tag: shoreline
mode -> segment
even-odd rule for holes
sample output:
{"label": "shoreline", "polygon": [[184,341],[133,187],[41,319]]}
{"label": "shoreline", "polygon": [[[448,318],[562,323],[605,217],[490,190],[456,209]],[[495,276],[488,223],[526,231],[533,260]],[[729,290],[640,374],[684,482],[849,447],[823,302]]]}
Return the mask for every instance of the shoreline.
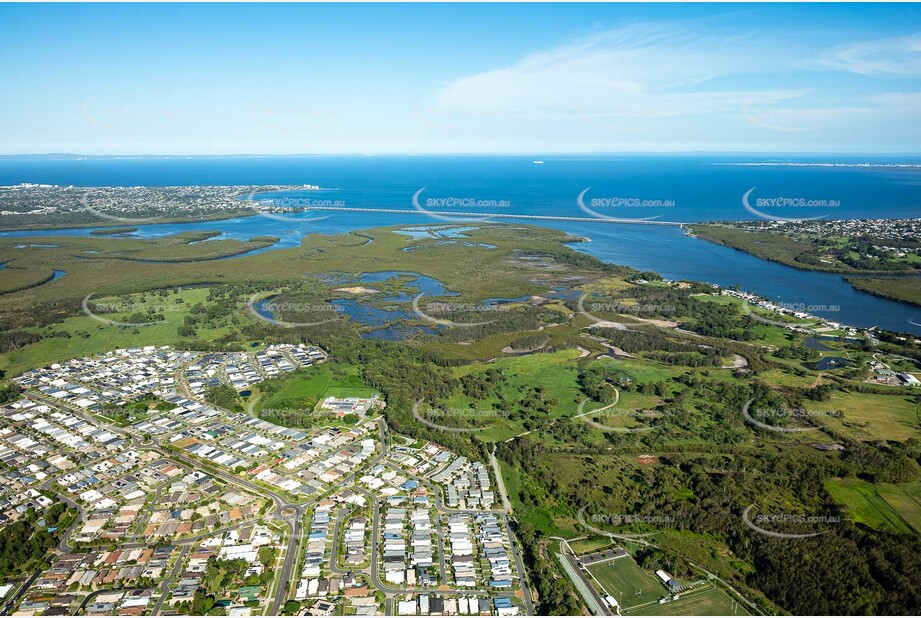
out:
{"label": "shoreline", "polygon": [[845,270],[836,268],[828,268],[778,259],[769,255],[762,255],[733,244],[702,234],[695,233],[691,226],[705,226],[720,227],[711,222],[698,222],[700,223],[686,224],[685,228],[688,236],[742,252],[754,257],[803,271],[836,274],[844,276],[875,277],[883,277],[892,278],[921,276],[921,268],[897,272],[890,271],[858,269]]}
{"label": "shoreline", "polygon": [[[846,289],[859,293],[866,293],[870,297],[893,303],[901,307],[898,313],[914,312],[917,308],[917,304],[908,300],[872,293],[857,286],[846,280],[842,273],[833,273],[801,268],[793,268],[789,276],[794,277],[793,272],[807,273],[812,272],[822,275],[834,277],[837,281],[837,285],[846,284]],[[586,236],[574,234],[553,224],[543,223],[517,222],[513,225],[532,225],[539,228],[550,229],[569,236],[568,242],[564,243],[579,254],[587,256],[596,257],[597,251],[592,249],[598,242],[585,242]],[[158,262],[180,264],[186,262],[197,262],[243,258],[253,254],[260,254],[282,248],[275,246],[264,246],[217,257],[212,257],[205,260],[158,260]],[[756,260],[774,264],[780,267],[791,267],[791,265],[775,260],[771,260],[734,247],[713,241],[709,241],[715,244],[729,248],[747,255]],[[670,278],[678,280],[685,279],[713,283],[713,277],[705,273],[698,273],[693,276],[674,275]],[[690,237],[696,240],[708,240],[710,239],[693,234],[692,224],[683,224],[681,236]],[[611,258],[601,260],[610,265],[621,265],[632,269],[636,269],[627,258],[620,259]],[[757,285],[745,285],[745,290],[765,296],[765,291]],[[0,235],[0,239],[28,237],[29,230],[22,230],[13,237]],[[788,296],[788,302],[800,302],[802,295]],[[901,332],[905,329],[894,323],[890,325],[891,330]],[[490,222],[494,226],[511,225],[511,222]],[[375,228],[359,228],[349,232],[353,234]],[[859,319],[853,319],[844,322],[853,325],[861,323]],[[232,220],[236,218],[243,220],[243,216],[238,217],[226,216],[223,220]],[[404,223],[386,227],[398,228],[407,225]],[[248,219],[256,214],[249,212],[244,215]],[[106,235],[94,237],[104,242]],[[201,222],[197,220],[185,224],[194,225]],[[322,234],[323,230],[316,230],[312,232]],[[871,272],[866,274],[871,276],[879,274]],[[159,222],[151,225],[159,225],[166,222]],[[45,231],[45,236],[53,232]],[[338,234],[345,231],[338,229]],[[766,295],[773,297],[772,293]],[[131,262],[136,260],[125,260]],[[854,275],[859,273],[848,273]]]}
{"label": "shoreline", "polygon": [[[907,304],[916,307],[921,308],[921,298],[900,297],[894,294],[887,293],[881,290],[857,284],[848,277],[841,278],[853,287],[860,292],[870,294],[877,297],[896,302]],[[874,277],[854,277],[857,279],[874,279]],[[887,279],[884,277],[879,277],[876,279]]]}

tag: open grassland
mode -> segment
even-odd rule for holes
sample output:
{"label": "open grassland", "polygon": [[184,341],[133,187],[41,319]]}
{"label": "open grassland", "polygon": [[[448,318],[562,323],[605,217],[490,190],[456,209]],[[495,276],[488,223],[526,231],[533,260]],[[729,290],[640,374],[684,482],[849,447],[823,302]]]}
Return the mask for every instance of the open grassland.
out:
{"label": "open grassland", "polygon": [[300,371],[296,374],[282,379],[279,388],[269,396],[259,399],[254,408],[258,413],[265,409],[303,408],[312,410],[317,403],[329,397],[370,397],[379,393],[376,390],[363,385],[360,380],[357,367],[338,363],[322,363]]}
{"label": "open grassland", "polygon": [[833,479],[826,482],[827,488],[836,501],[843,505],[853,519],[874,528],[894,530],[902,533],[910,532],[909,526],[921,534],[921,482],[915,481],[900,484],[884,483],[874,484],[856,479]]}
{"label": "open grassland", "polygon": [[[781,386],[787,386],[801,388],[807,388],[816,382],[816,376],[814,372],[800,371],[801,367],[797,367],[795,363],[789,363],[788,365],[791,369],[773,369],[762,373],[762,377],[771,384]],[[791,373],[791,370],[795,366],[797,373]]]}
{"label": "open grassland", "polygon": [[614,547],[615,543],[609,538],[598,535],[582,537],[577,540],[570,540],[566,542],[575,554],[580,555]]}
{"label": "open grassland", "polygon": [[921,481],[913,481],[908,483],[892,484],[883,483],[876,486],[878,495],[902,517],[916,532],[921,533]]}
{"label": "open grassland", "polygon": [[617,430],[629,429],[645,431],[653,420],[660,416],[652,410],[662,401],[658,396],[630,391],[621,391],[616,405],[593,403],[586,405],[583,411],[598,410],[594,413],[590,413],[580,417],[584,421],[593,421],[589,426],[598,429],[597,424]]}
{"label": "open grassland", "polygon": [[897,391],[892,395],[834,392],[829,401],[810,403],[806,408],[816,412],[841,411],[845,414],[843,419],[822,415],[819,419],[831,428],[860,440],[872,440],[877,439],[903,441],[918,435],[921,430],[921,422],[918,415],[918,404],[914,403],[907,393]]}
{"label": "open grassland", "polygon": [[[521,391],[538,385],[546,389],[547,396],[559,402],[556,411],[558,417],[573,413],[583,397],[578,386],[578,366],[571,362],[580,355],[574,349],[550,353],[536,353],[523,356],[502,358],[485,365],[474,364],[458,368],[454,371],[458,377],[474,371],[484,371],[489,368],[502,369],[507,381],[501,392],[501,399],[516,398]],[[489,405],[492,401],[486,400],[479,403]],[[498,401],[500,397],[495,397],[494,402]]]}
{"label": "open grassland", "polygon": [[[687,370],[678,366],[666,366],[643,360],[582,359],[579,351],[570,349],[553,352],[541,352],[520,356],[500,358],[488,363],[472,363],[453,369],[455,377],[477,374],[483,375],[490,370],[500,370],[506,378],[500,390],[486,397],[474,398],[459,392],[440,402],[445,408],[457,410],[475,410],[480,413],[501,409],[502,402],[516,402],[525,397],[537,387],[541,389],[545,400],[554,402],[548,414],[541,416],[540,424],[572,418],[579,414],[604,407],[608,404],[590,401],[582,391],[579,381],[579,374],[589,367],[604,367],[637,384],[663,380]],[[657,396],[625,390],[616,406],[596,415],[591,414],[577,421],[598,434],[599,439],[603,437],[602,432],[585,422],[584,418],[591,418],[603,425],[614,427],[633,427],[644,425],[632,417],[632,411],[654,408],[661,400]],[[504,441],[529,430],[540,431],[534,424],[528,425],[524,418],[512,415],[507,418],[500,417],[497,410],[496,418],[478,417],[478,423],[484,427],[477,435],[486,441]],[[542,434],[542,440],[552,442],[550,435]],[[454,426],[449,422],[443,422],[448,426]]]}
{"label": "open grassland", "polygon": [[688,369],[676,365],[672,366],[666,365],[656,362],[639,359],[619,359],[615,361],[610,361],[610,366],[639,384],[653,382],[668,380],[684,373]]}
{"label": "open grassland", "polygon": [[[645,411],[653,409],[661,402],[661,398],[655,395],[642,393],[634,391],[624,391],[620,391],[618,401],[616,405],[605,411]],[[596,410],[600,404],[594,404]],[[592,409],[588,404],[585,409]],[[602,411],[601,415],[605,415]]]}
{"label": "open grassland", "polygon": [[[579,366],[573,361],[579,357],[579,352],[570,349],[551,353],[536,353],[522,356],[501,358],[487,364],[475,363],[456,368],[453,373],[459,378],[469,374],[483,374],[490,369],[502,371],[504,382],[498,390],[486,397],[474,398],[459,391],[439,404],[450,410],[475,410],[483,416],[478,416],[472,421],[485,429],[476,433],[486,441],[504,441],[533,428],[522,414],[512,413],[505,418],[498,416],[502,402],[520,402],[530,396],[536,387],[542,388],[544,400],[555,402],[548,414],[541,416],[540,423],[574,415],[580,402],[584,399],[578,384]],[[495,419],[485,414],[492,410],[496,410]],[[454,426],[447,418],[442,424]]]}
{"label": "open grassland", "polygon": [[[443,343],[436,340],[428,344],[429,348],[450,357],[467,361],[479,361],[484,362],[497,358],[510,357],[515,355],[506,351],[514,342],[522,337],[523,332],[507,332],[479,337],[475,337],[456,343]],[[569,322],[545,326],[539,333],[544,342],[543,348],[552,348],[571,340],[585,326],[589,323],[587,319],[577,318]],[[600,353],[606,350],[602,347],[587,340],[582,346],[594,352]],[[508,306],[513,308],[517,305],[512,304]]]}
{"label": "open grassland", "polygon": [[778,347],[788,345],[793,338],[789,330],[785,328],[777,326],[762,324],[757,324],[752,327],[753,332],[756,336],[758,342],[764,345],[768,345]]}
{"label": "open grassland", "polygon": [[[835,500],[843,506],[848,514],[854,521],[865,524],[875,529],[886,530],[902,533],[911,533],[910,529],[906,523],[888,502],[882,498],[873,484],[856,479],[831,479],[826,482],[826,487]],[[895,495],[891,490],[889,495]]]}
{"label": "open grassland", "polygon": [[[61,322],[45,328],[27,328],[29,332],[39,333],[52,331],[61,335],[0,355],[0,368],[13,374],[61,360],[86,356],[114,349],[145,345],[167,345],[178,346],[188,342],[189,338],[178,335],[178,331],[194,305],[205,302],[209,291],[205,288],[193,288],[169,292],[166,296],[136,294],[123,296],[93,297],[88,305],[92,312],[96,304],[115,307],[121,310],[97,314],[105,320],[128,322],[134,320],[133,315],[138,313],[146,315],[151,311],[163,318],[143,325],[125,327],[107,323],[80,312],[78,316],[65,318]],[[196,331],[196,339],[213,342],[231,330],[228,325],[219,325],[212,328],[201,328]]]}

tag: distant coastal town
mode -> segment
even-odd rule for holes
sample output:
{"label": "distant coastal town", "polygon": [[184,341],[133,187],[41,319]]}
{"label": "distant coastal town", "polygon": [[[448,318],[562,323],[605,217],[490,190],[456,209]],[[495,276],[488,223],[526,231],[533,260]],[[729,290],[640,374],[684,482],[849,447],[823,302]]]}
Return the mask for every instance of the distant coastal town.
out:
{"label": "distant coastal town", "polygon": [[152,223],[210,218],[222,218],[243,214],[255,207],[271,208],[271,202],[254,199],[260,195],[283,191],[316,191],[321,189],[316,185],[227,185],[96,187],[64,186],[46,184],[21,183],[17,185],[0,187],[0,228],[41,227],[49,224],[66,225],[102,224],[113,221],[140,222],[146,218]]}

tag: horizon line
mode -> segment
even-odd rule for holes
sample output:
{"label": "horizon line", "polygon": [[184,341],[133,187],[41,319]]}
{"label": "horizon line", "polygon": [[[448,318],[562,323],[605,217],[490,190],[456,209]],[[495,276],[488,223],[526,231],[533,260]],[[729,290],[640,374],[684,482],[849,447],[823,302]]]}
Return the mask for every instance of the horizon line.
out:
{"label": "horizon line", "polygon": [[623,151],[583,151],[561,152],[538,151],[504,152],[411,152],[386,151],[382,152],[303,152],[281,153],[147,153],[136,154],[116,153],[92,154],[88,153],[64,152],[0,153],[0,158],[25,158],[30,157],[53,158],[171,158],[264,157],[349,157],[402,156],[412,157],[443,156],[551,157],[630,155],[738,155],[783,156],[833,155],[848,156],[921,156],[921,151],[867,151],[781,150],[775,151],[749,150],[625,150]]}

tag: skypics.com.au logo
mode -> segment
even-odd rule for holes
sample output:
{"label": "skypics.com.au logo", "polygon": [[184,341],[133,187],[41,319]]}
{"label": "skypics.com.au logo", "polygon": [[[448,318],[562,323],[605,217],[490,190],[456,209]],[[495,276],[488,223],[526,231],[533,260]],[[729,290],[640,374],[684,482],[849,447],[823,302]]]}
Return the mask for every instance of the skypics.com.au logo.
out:
{"label": "skypics.com.au logo", "polygon": [[[258,293],[250,297],[247,303],[247,309],[252,316],[271,325],[286,328],[298,328],[314,326],[335,321],[344,309],[338,305],[330,303],[306,303],[276,302],[270,298],[259,300]],[[276,317],[280,312],[313,315],[323,318],[302,322],[295,322],[282,320]],[[332,315],[327,319],[326,315]]]}
{"label": "skypics.com.au logo", "polygon": [[596,219],[614,222],[633,223],[649,222],[661,218],[663,214],[646,217],[636,218],[606,215],[598,211],[599,209],[630,208],[676,208],[676,200],[643,198],[635,196],[612,196],[591,198],[587,206],[585,201],[587,193],[592,189],[587,186],[577,197],[576,201],[579,209]]}
{"label": "skypics.com.au logo", "polygon": [[[99,322],[110,326],[127,327],[143,327],[157,324],[165,319],[165,313],[172,313],[189,310],[187,306],[174,303],[137,303],[130,300],[91,301],[94,293],[90,293],[81,301],[81,308],[86,315]],[[103,316],[106,314],[128,314],[126,318],[112,319]]]}
{"label": "skypics.com.au logo", "polygon": [[[98,190],[91,189],[84,192],[79,199],[81,206],[80,210],[91,214],[101,219],[126,224],[150,224],[162,222],[163,216],[147,217],[137,217],[128,215],[136,205],[130,202],[117,199]],[[112,212],[121,212],[126,214],[112,214]]]}
{"label": "skypics.com.au logo", "polygon": [[790,209],[823,209],[840,208],[841,204],[840,200],[822,199],[812,199],[799,196],[789,196],[781,195],[753,198],[752,194],[757,187],[753,187],[742,195],[742,205],[746,211],[762,219],[786,223],[794,223],[822,219],[828,217],[828,213],[807,217],[786,217],[765,212],[765,209],[777,208]]}
{"label": "skypics.com.au logo", "polygon": [[[763,302],[760,308],[765,311],[769,311],[775,314],[784,315],[801,320],[807,320],[814,317],[815,313],[833,313],[840,312],[841,306],[836,304],[828,305],[797,303],[772,303]],[[742,305],[742,312],[756,322],[784,328],[803,328],[808,326],[810,322],[785,322],[764,317],[752,310],[752,304],[746,298]]]}
{"label": "skypics.com.au logo", "polygon": [[811,538],[825,534],[829,530],[820,530],[812,532],[785,532],[769,529],[771,527],[793,527],[800,529],[804,527],[821,527],[830,524],[840,524],[842,520],[840,516],[832,515],[810,515],[802,513],[787,512],[764,514],[760,513],[753,515],[756,505],[751,504],[742,513],[742,520],[745,526],[758,533],[770,537],[787,540]]}
{"label": "skypics.com.au logo", "polygon": [[[590,401],[586,399],[580,403],[573,418],[577,418],[594,428],[604,432],[617,433],[643,433],[657,429],[654,425],[631,426],[622,425],[624,423],[640,423],[654,421],[673,414],[672,413],[652,410],[632,408],[616,408],[617,401],[594,409],[586,411],[585,407]],[[600,422],[605,420],[612,421],[621,425],[613,425]]]}
{"label": "skypics.com.au logo", "polygon": [[450,315],[464,314],[485,315],[509,311],[510,307],[504,304],[489,304],[479,305],[467,303],[431,302],[426,305],[423,311],[420,302],[425,293],[423,292],[414,298],[412,305],[414,313],[422,319],[431,323],[451,327],[470,327],[483,326],[495,322],[495,319],[483,321],[469,322],[458,322],[431,314],[444,313]]}
{"label": "skypics.com.au logo", "polygon": [[[492,410],[482,410],[474,408],[444,408],[428,407],[423,411],[423,400],[418,400],[413,406],[412,411],[413,417],[422,424],[437,430],[449,433],[472,433],[482,431],[492,426],[494,422],[507,417],[499,412]],[[451,418],[474,422],[479,426],[473,427],[453,427],[434,421]]]}
{"label": "skypics.com.au logo", "polygon": [[629,324],[617,321],[617,317],[603,318],[595,314],[619,314],[641,321],[647,316],[667,315],[673,313],[676,309],[675,305],[648,303],[629,303],[617,300],[599,300],[586,303],[590,296],[600,297],[597,293],[585,292],[579,298],[576,304],[576,310],[578,314],[593,322],[596,326],[614,328],[618,330],[629,330]]}
{"label": "skypics.com.au logo", "polygon": [[[624,324],[600,318],[592,314],[585,306],[585,302],[591,292],[584,292],[579,298],[577,302],[577,310],[579,314],[587,318],[592,322],[598,325],[609,326],[622,330],[626,330],[627,328]],[[590,303],[591,307],[594,303]]]}
{"label": "skypics.com.au logo", "polygon": [[413,194],[411,201],[413,209],[435,220],[450,223],[488,222],[490,213],[484,212],[481,216],[477,211],[482,210],[511,207],[511,201],[506,199],[482,198],[471,196],[447,196],[428,198],[421,200],[422,193],[427,189],[423,186]]}
{"label": "skypics.com.au logo", "polygon": [[[333,214],[317,215],[317,209],[336,208],[346,208],[346,201],[342,199],[322,198],[311,195],[274,195],[271,189],[265,188],[261,189],[257,188],[244,197],[243,201],[250,204],[250,210],[258,216],[284,222],[298,224],[314,222],[330,218]],[[315,185],[304,185],[302,191],[316,192],[327,191]]]}
{"label": "skypics.com.au logo", "polygon": [[760,429],[777,433],[797,433],[806,432],[814,429],[814,427],[787,427],[764,422],[760,419],[784,422],[793,420],[806,421],[823,418],[841,418],[841,412],[829,410],[808,410],[797,408],[750,408],[755,399],[751,399],[742,406],[742,417],[751,425]]}
{"label": "skypics.com.au logo", "polygon": [[662,514],[632,513],[599,513],[585,514],[590,505],[586,504],[581,507],[577,513],[577,521],[585,528],[599,535],[610,537],[626,538],[647,536],[655,534],[657,530],[639,533],[617,533],[597,527],[603,525],[615,527],[628,526],[641,526],[645,528],[651,526],[658,528],[665,528],[674,526],[676,519],[670,515]]}

